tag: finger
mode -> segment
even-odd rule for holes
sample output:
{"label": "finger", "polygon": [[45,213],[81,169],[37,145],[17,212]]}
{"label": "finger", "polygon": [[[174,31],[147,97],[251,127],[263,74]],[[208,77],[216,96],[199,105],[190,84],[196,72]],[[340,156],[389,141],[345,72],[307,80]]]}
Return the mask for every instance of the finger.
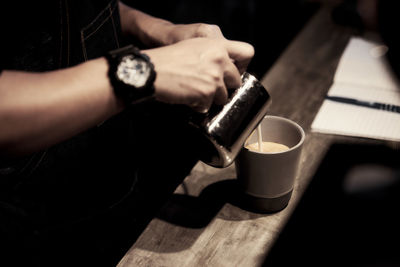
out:
{"label": "finger", "polygon": [[226,87],[230,89],[235,88],[235,89],[241,86],[241,76],[239,71],[237,67],[234,63],[233,61],[228,61],[230,62],[226,63],[224,74],[224,82],[226,86]]}
{"label": "finger", "polygon": [[225,38],[219,26],[211,24],[209,26],[210,36],[216,38]]}
{"label": "finger", "polygon": [[189,107],[190,107],[197,112],[202,113],[207,113],[211,106],[215,97],[216,90],[205,90],[209,93],[203,93],[196,96],[197,95],[192,95],[190,100],[187,101]]}
{"label": "finger", "polygon": [[228,98],[228,94],[227,89],[225,85],[222,85],[217,87],[214,98],[214,103],[218,105],[222,105],[226,103]]}
{"label": "finger", "polygon": [[234,62],[236,66],[241,74],[246,70],[248,65],[253,57],[255,52],[254,47],[250,44],[244,42],[227,40],[226,39],[225,46],[228,52],[229,56]]}
{"label": "finger", "polygon": [[195,101],[189,104],[190,109],[191,108],[195,111],[199,113],[207,113],[210,108],[211,104],[206,104]]}
{"label": "finger", "polygon": [[208,24],[201,23],[197,24],[198,29],[197,30],[197,37],[219,38],[225,39],[224,38],[224,37],[221,30],[219,26],[212,24]]}

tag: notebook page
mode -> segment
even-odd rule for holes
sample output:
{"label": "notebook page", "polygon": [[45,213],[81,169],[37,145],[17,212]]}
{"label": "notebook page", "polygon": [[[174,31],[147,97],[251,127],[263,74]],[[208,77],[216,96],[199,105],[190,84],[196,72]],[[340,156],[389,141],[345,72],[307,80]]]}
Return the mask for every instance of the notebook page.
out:
{"label": "notebook page", "polygon": [[382,88],[389,89],[399,88],[397,79],[393,73],[384,55],[387,50],[386,46],[362,39],[357,37],[350,38],[350,40],[344,51],[337,68],[334,78],[334,83],[337,82],[361,85],[368,87],[372,86]]}
{"label": "notebook page", "polygon": [[[393,112],[352,105],[325,100],[322,105],[319,112],[315,118],[311,127],[314,132],[352,136],[396,141],[400,141],[400,113]],[[394,91],[385,91],[388,93],[380,93],[379,90],[367,89],[359,87],[354,87],[349,91],[349,85],[338,84],[334,84],[331,88],[328,94],[338,95],[337,93],[344,91],[345,93],[340,95],[349,97],[358,96],[361,90],[363,92],[367,91],[368,95],[364,93],[364,100],[370,100],[381,101],[387,103],[400,105],[400,95]]]}
{"label": "notebook page", "polygon": [[[395,105],[400,105],[400,93],[398,83],[383,56],[377,56],[375,49],[382,49],[381,45],[366,41],[360,38],[352,38],[346,48],[338,65],[333,84],[329,90],[327,95],[354,98],[360,100],[390,104]],[[365,107],[325,100],[313,122],[311,127],[312,131],[316,132],[389,140],[400,141],[400,113],[398,113]]]}

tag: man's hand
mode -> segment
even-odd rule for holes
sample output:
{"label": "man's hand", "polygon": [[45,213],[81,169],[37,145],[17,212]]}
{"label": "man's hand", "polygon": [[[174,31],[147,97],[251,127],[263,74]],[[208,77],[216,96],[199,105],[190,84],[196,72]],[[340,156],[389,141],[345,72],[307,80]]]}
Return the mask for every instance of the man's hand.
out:
{"label": "man's hand", "polygon": [[166,41],[167,39],[167,44],[171,44],[188,39],[199,37],[216,38],[221,38],[225,39],[218,25],[199,23],[194,23],[192,24],[172,24],[167,27],[165,32],[167,36]]}
{"label": "man's hand", "polygon": [[241,80],[240,75],[246,68],[254,54],[254,48],[249,44],[243,42],[226,40],[225,38],[192,38],[168,46],[142,51],[150,57],[155,66],[157,77],[155,82],[156,98],[160,101],[175,104],[184,104],[189,106],[199,112],[206,112],[213,103],[220,104],[224,104],[227,100],[227,88],[238,88],[241,84]]}
{"label": "man's hand", "polygon": [[240,75],[245,71],[254,54],[254,48],[248,43],[227,40],[223,35],[219,27],[215,25],[201,23],[187,24],[174,24],[170,22],[147,14],[120,3],[121,23],[123,32],[137,37],[146,45],[157,48],[142,51],[150,56],[151,60],[154,64],[157,75],[155,82],[156,98],[160,101],[175,104],[185,104],[200,112],[206,112],[213,103],[224,104],[227,100],[227,88],[238,88],[241,84]]}

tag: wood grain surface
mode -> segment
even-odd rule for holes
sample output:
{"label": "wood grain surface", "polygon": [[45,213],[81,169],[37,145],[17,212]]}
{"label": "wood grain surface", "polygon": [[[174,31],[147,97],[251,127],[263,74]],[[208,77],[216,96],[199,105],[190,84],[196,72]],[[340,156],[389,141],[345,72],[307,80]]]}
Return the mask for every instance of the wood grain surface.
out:
{"label": "wood grain surface", "polygon": [[268,114],[286,117],[300,124],[307,133],[300,164],[300,171],[296,180],[293,194],[288,206],[282,211],[271,214],[260,214],[249,212],[235,205],[234,197],[228,193],[236,176],[234,164],[224,169],[216,169],[199,162],[184,182],[176,191],[171,201],[165,207],[158,218],[154,218],[139,238],[119,263],[119,267],[139,266],[261,266],[274,241],[285,224],[332,142],[379,142],[379,141],[320,134],[310,132],[310,126],[329,88],[340,57],[351,35],[355,34],[355,30],[334,24],[331,19],[331,7],[323,6],[313,17],[262,79],[263,84],[271,94],[272,102]]}

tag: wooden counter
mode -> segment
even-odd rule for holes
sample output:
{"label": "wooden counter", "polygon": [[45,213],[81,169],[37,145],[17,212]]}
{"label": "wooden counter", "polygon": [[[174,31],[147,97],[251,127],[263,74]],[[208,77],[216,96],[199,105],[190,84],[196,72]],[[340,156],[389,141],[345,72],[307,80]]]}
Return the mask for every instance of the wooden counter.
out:
{"label": "wooden counter", "polygon": [[262,78],[262,82],[270,93],[272,98],[269,114],[286,117],[300,124],[304,129],[307,135],[302,155],[300,169],[291,201],[283,211],[272,214],[257,214],[241,209],[226,197],[236,175],[234,165],[224,169],[218,169],[207,166],[200,162],[177,190],[171,201],[158,218],[153,219],[137,241],[119,263],[119,267],[137,266],[261,266],[269,250],[293,211],[330,145],[333,141],[354,142],[379,142],[377,141],[311,133],[310,126],[329,88],[340,57],[354,30],[334,24],[331,19],[331,8],[322,7],[293,41],[266,75]]}

